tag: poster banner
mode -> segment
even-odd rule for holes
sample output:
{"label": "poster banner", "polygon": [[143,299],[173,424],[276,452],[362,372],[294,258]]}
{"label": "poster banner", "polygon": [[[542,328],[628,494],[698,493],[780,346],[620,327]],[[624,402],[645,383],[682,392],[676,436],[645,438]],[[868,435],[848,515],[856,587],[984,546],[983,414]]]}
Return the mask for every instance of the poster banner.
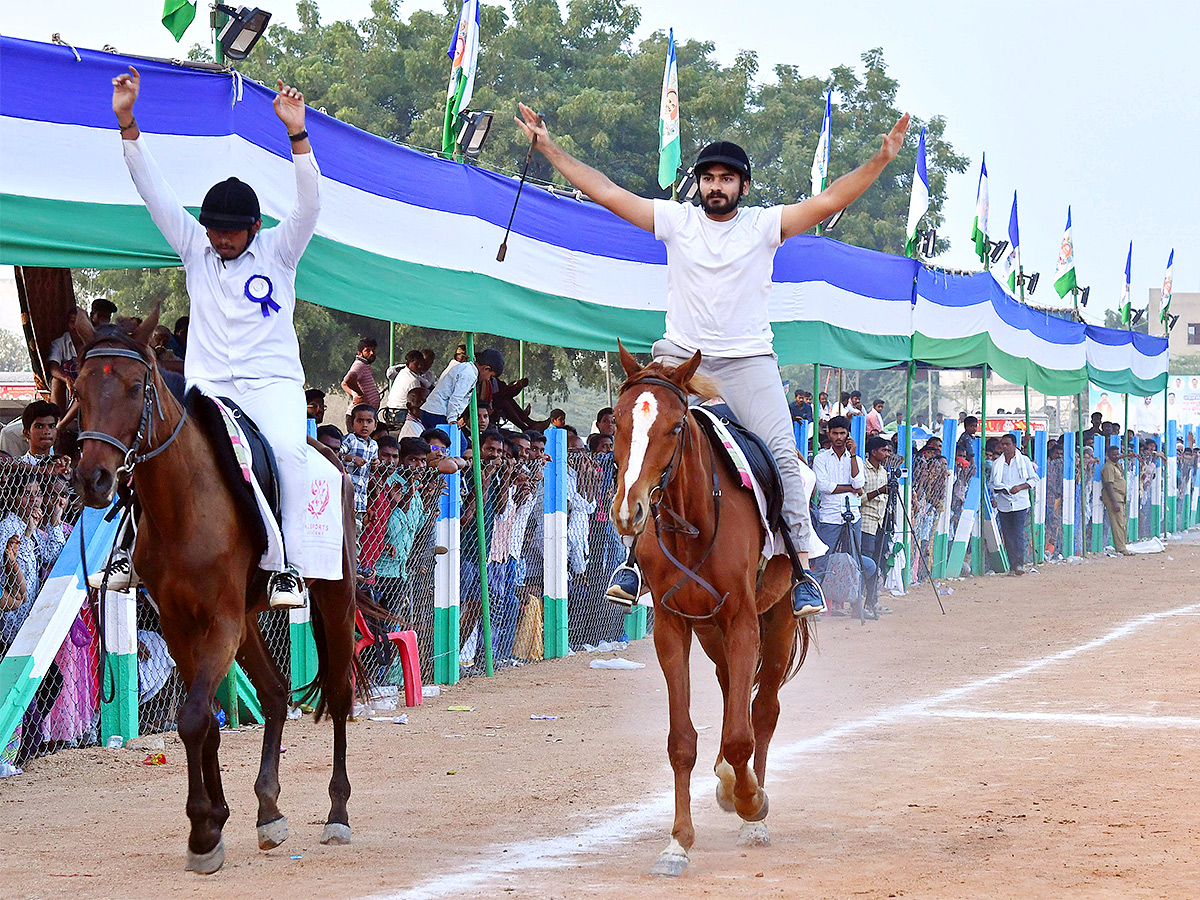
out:
{"label": "poster banner", "polygon": [[[1130,396],[1128,401],[1129,419],[1128,427],[1125,421],[1125,398],[1123,394],[1103,390],[1093,384],[1089,384],[1089,415],[1098,412],[1102,415],[1104,421],[1117,423],[1123,431],[1126,427],[1132,428],[1138,435],[1162,434],[1164,419],[1164,399],[1162,393],[1145,397]],[[1168,386],[1177,379],[1186,381],[1189,376],[1170,376]],[[1195,396],[1200,403],[1200,389]]]}

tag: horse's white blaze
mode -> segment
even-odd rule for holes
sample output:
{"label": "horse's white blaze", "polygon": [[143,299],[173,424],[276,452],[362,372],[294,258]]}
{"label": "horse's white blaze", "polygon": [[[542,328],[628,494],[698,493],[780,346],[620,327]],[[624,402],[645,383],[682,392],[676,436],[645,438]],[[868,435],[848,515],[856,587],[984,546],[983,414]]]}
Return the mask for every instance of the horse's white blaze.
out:
{"label": "horse's white blaze", "polygon": [[639,395],[634,404],[629,456],[621,485],[623,493],[619,516],[623,522],[627,522],[630,514],[629,505],[629,487],[638,482],[648,446],[650,430],[657,417],[658,411],[657,398],[649,391],[644,391]]}

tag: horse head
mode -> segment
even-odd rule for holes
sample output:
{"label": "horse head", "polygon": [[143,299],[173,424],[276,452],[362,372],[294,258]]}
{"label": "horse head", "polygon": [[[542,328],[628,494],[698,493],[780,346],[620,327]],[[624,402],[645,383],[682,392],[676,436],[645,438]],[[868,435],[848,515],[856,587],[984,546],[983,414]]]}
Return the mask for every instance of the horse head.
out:
{"label": "horse head", "polygon": [[643,366],[619,343],[620,360],[627,376],[614,409],[616,428],[614,455],[617,471],[611,519],[618,532],[627,539],[641,534],[651,517],[650,512],[654,492],[664,490],[678,461],[687,428],[688,396],[693,388],[692,382],[701,361],[699,350],[689,361],[677,367],[667,367],[657,362]]}
{"label": "horse head", "polygon": [[151,336],[160,319],[157,307],[146,320],[130,330],[117,325],[93,326],[87,317],[77,311],[75,325],[83,346],[78,353],[78,376],[75,383],[80,415],[80,459],[74,477],[76,491],[88,506],[102,508],[110,505],[118,482],[117,472],[123,468],[128,471],[138,446],[148,441],[154,423],[148,412],[155,393],[153,382],[156,367],[155,356],[149,345]]}

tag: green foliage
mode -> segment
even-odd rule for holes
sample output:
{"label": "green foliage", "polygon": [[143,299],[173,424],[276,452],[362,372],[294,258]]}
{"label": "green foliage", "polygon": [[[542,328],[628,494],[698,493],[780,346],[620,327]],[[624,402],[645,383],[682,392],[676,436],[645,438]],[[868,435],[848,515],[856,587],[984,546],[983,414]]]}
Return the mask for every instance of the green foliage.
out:
{"label": "green foliage", "polygon": [[[521,99],[541,112],[561,145],[629,189],[644,196],[667,196],[657,185],[658,107],[667,35],[657,32],[635,45],[632,36],[641,19],[640,9],[625,0],[570,0],[565,16],[556,0],[512,0],[511,13],[497,4],[481,6],[481,48],[472,107],[497,112],[482,161],[492,169],[519,172],[529,146],[510,118]],[[685,163],[710,141],[729,138],[744,145],[755,164],[751,203],[791,202],[810,192],[809,172],[820,129],[825,89],[834,90],[831,180],[870,158],[900,114],[895,104],[898,83],[889,75],[881,48],[863,54],[861,69],[841,65],[825,76],[803,75],[797,66],[777,66],[772,81],[758,83],[758,57],[743,50],[729,67],[715,61],[715,43],[691,40],[677,45],[682,106],[681,137]],[[369,132],[419,148],[440,148],[450,64],[446,52],[460,3],[447,0],[441,13],[416,9],[404,19],[395,0],[373,0],[370,15],[359,22],[322,22],[316,2],[300,0],[297,29],[275,24],[249,59],[238,65],[243,74],[273,87],[277,78],[301,88],[309,105]],[[904,150],[874,186],[846,212],[832,237],[852,244],[901,254],[920,120],[914,118]],[[381,343],[380,358],[387,360],[387,325],[301,303],[295,315],[305,366],[313,385],[339,385],[360,333],[373,333]],[[168,322],[187,308],[181,272],[164,270],[141,272],[80,272],[76,280],[84,296],[106,293],[125,311],[144,314],[161,299]],[[526,372],[548,401],[565,396],[570,384],[599,390],[604,384],[602,354],[526,345]],[[940,225],[947,173],[964,171],[969,162],[944,139],[945,119],[926,118],[931,200],[927,223]],[[429,346],[445,361],[461,335],[398,325],[397,350]],[[515,373],[518,342],[479,336],[479,346],[499,345]],[[529,171],[535,180],[566,184],[537,154]],[[207,50],[197,45],[188,55],[206,59]]]}
{"label": "green foliage", "polygon": [[[1105,309],[1104,327],[1119,329],[1127,328],[1121,320],[1121,311],[1118,309]],[[1132,330],[1148,335],[1149,317],[1144,315],[1141,320]]]}
{"label": "green foliage", "polygon": [[31,367],[29,349],[23,337],[6,329],[0,329],[0,372],[28,372]]}

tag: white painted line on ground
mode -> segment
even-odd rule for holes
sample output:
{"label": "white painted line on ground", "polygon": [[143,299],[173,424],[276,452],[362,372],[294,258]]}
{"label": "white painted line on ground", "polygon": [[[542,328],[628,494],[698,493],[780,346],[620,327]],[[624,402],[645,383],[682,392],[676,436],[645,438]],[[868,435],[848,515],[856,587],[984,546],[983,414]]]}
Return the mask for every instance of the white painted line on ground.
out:
{"label": "white painted line on ground", "polygon": [[1132,714],[1109,714],[1054,712],[1018,712],[958,709],[937,709],[918,714],[925,717],[977,720],[998,720],[1124,728],[1165,729],[1200,729],[1200,718],[1177,716],[1151,716]]}
{"label": "white painted line on ground", "polygon": [[[581,856],[592,856],[658,828],[666,840],[669,822],[674,807],[673,791],[662,791],[636,806],[609,810],[604,819],[566,836],[492,846],[481,859],[397,893],[372,895],[382,900],[433,900],[453,896],[467,896],[488,882],[509,882],[514,887],[517,873],[565,867]],[[910,718],[931,716],[933,708],[991,686],[1008,682],[1113,642],[1164,619],[1200,612],[1200,603],[1170,610],[1142,615],[1093,640],[1010,670],[950,689],[928,698],[896,706],[864,718],[838,725],[818,734],[771,749],[769,767],[775,772],[850,735]],[[698,797],[705,794],[694,785],[693,794]],[[712,777],[706,771],[696,776],[707,780]]]}

